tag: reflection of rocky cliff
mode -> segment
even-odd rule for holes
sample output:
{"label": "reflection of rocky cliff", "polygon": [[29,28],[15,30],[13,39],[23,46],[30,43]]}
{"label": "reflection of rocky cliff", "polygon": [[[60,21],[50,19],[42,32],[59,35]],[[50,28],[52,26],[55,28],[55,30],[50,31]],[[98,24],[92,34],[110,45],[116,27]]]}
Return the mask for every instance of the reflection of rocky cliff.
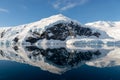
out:
{"label": "reflection of rocky cliff", "polygon": [[27,46],[23,48],[18,46],[13,46],[15,47],[7,47],[7,49],[3,48],[1,48],[0,53],[0,60],[7,60],[14,61],[27,64],[31,64],[30,65],[39,67],[43,70],[45,70],[49,71],[53,73],[59,73],[59,74],[66,71],[71,69],[75,67],[77,67],[87,62],[89,62],[99,58],[102,57],[106,56],[106,52],[107,53],[110,51],[108,50],[103,50],[105,49],[99,50],[100,49],[96,50],[93,49],[89,50],[71,50],[63,47],[59,48],[52,48],[54,49],[47,48],[46,50],[33,46]]}
{"label": "reflection of rocky cliff", "polygon": [[72,67],[75,66],[84,61],[88,61],[94,58],[95,57],[97,57],[101,55],[101,52],[99,50],[93,51],[79,51],[69,52],[64,48],[50,49],[45,49],[47,50],[36,48],[38,47],[32,46],[27,47],[25,48],[31,53],[27,56],[31,59],[36,59],[34,60],[38,61],[36,58],[40,55],[42,55],[43,56],[45,61],[52,64],[59,66],[65,67],[68,66]]}

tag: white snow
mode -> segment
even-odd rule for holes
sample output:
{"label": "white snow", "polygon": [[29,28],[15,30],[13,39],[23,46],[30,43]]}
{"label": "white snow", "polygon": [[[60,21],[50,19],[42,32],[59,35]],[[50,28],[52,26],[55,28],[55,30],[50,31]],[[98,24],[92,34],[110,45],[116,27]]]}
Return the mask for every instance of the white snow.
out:
{"label": "white snow", "polygon": [[54,35],[51,33],[48,34],[49,38],[50,37]]}
{"label": "white snow", "polygon": [[[111,37],[114,39],[119,40],[120,40],[120,21],[113,22],[107,21],[98,21],[96,22],[87,23],[84,25],[94,28],[96,28],[105,32]],[[103,35],[104,35],[104,34],[103,33]]]}
{"label": "white snow", "polygon": [[[14,27],[12,27],[6,28],[8,27],[2,28],[4,27],[0,28],[0,35],[4,30],[5,34],[4,32],[4,37],[0,39],[1,40],[7,40],[9,37],[9,40],[11,40],[18,36],[19,36],[20,40],[18,41],[25,43],[22,41],[24,41],[26,37],[32,35],[29,33],[30,29],[33,33],[34,31],[40,33],[41,35],[43,31],[44,32],[47,28],[51,27],[56,24],[59,23],[68,23],[74,20],[70,20],[72,19],[66,17],[61,14],[57,14],[59,15],[55,15],[47,18],[42,19],[39,21],[27,24]],[[52,36],[52,34],[49,34],[49,36]],[[77,21],[73,21],[76,23],[77,23]]]}
{"label": "white snow", "polygon": [[[34,37],[31,32],[36,32],[40,34],[42,34],[46,29],[51,27],[56,24],[61,23],[70,23],[72,21],[75,23],[73,24],[78,24],[82,25],[80,23],[76,21],[62,15],[63,14],[57,14],[59,15],[54,15],[50,17],[42,19],[39,21],[27,24],[14,27],[10,27],[0,28],[0,37],[3,32],[4,34],[4,36],[0,38],[0,41],[6,42],[4,41],[9,40],[11,43],[12,41],[15,37],[18,37],[19,38],[19,42],[22,43],[26,43],[27,45],[27,42],[25,42],[26,38],[30,36]],[[98,39],[107,40],[105,39],[109,40],[113,39],[114,40],[120,40],[120,23],[119,21],[115,22],[105,21],[107,22],[103,21],[96,21],[98,22],[87,23],[84,25],[81,26],[86,27],[93,29],[92,30],[92,32],[96,32],[96,31],[100,33],[101,34],[99,38],[97,38],[94,36],[86,37],[88,36],[78,36],[77,34],[76,39],[85,39],[83,38],[90,39]],[[75,37],[69,36],[66,39],[67,44],[68,42],[67,40],[74,38]],[[49,33],[49,36],[52,36],[53,34],[54,33]]]}

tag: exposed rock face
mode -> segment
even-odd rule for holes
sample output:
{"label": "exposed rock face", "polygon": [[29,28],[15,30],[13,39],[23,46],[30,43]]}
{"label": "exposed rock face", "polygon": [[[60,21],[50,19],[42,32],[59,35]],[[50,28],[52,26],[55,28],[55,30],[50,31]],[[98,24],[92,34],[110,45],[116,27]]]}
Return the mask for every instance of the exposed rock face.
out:
{"label": "exposed rock face", "polygon": [[[74,36],[74,37],[78,35],[79,36],[89,36],[87,37],[92,36],[94,36],[99,37],[100,35],[100,33],[96,32],[93,33],[91,29],[90,28],[86,28],[76,24],[77,25],[73,24],[73,22],[69,23],[60,23],[56,25],[52,26],[54,27],[49,28],[44,32],[43,33],[41,36],[41,39],[44,39],[45,38],[49,40],[50,39],[60,40],[64,40],[69,36]],[[52,35],[49,35],[50,34]]]}
{"label": "exposed rock face", "polygon": [[100,37],[98,36],[102,35],[100,33],[96,31],[97,32],[93,32],[92,29],[85,27],[80,26],[82,25],[74,24],[75,23],[71,21],[71,23],[61,23],[54,25],[52,27],[45,29],[47,30],[42,33],[43,34],[36,33],[38,32],[33,32],[32,35],[34,37],[29,36],[26,40],[27,42],[34,43],[39,40],[44,39],[51,40],[49,39],[56,40],[60,40],[62,41],[67,40],[65,39],[69,36],[74,36],[74,38],[77,36],[88,36],[86,37],[94,36],[98,38]]}

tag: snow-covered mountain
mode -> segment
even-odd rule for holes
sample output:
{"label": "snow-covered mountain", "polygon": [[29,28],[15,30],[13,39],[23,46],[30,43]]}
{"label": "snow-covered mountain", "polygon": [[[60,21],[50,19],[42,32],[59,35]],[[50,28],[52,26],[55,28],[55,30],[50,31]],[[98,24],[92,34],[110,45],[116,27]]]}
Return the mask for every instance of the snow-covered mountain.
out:
{"label": "snow-covered mountain", "polygon": [[[14,27],[0,28],[0,60],[8,60],[28,64],[39,67],[43,70],[46,70],[53,73],[57,73],[60,74],[66,71],[71,69],[83,65],[81,64],[86,64],[92,66],[99,67],[103,67],[116,66],[120,65],[119,51],[120,49],[120,32],[119,25],[120,27],[120,22],[109,22],[101,21],[89,23],[82,25],[78,22],[76,21],[59,14],[60,15],[55,15],[41,20],[39,21],[28,24],[18,26]],[[113,48],[113,43],[116,48]]]}
{"label": "snow-covered mountain", "polygon": [[[96,25],[95,27],[94,23],[89,23],[85,25],[82,25],[78,22],[62,15],[63,14],[58,14],[60,15],[56,15],[46,18],[45,18],[39,21],[27,24],[14,27],[2,28],[0,28],[0,41],[3,43],[10,42],[12,44],[33,44],[38,43],[36,44],[43,42],[43,43],[49,41],[49,40],[58,41],[62,41],[66,42],[66,41],[74,38],[75,39],[87,39],[85,40],[92,39],[90,40],[94,39],[111,40],[113,41],[114,39],[119,40],[120,40],[119,35],[120,33],[116,33],[119,32],[119,27],[111,27],[111,25],[113,25],[115,24],[108,25],[107,28],[103,28],[99,27],[101,26],[105,26],[107,24],[105,21],[105,25],[100,23],[103,23],[101,22],[99,22],[100,24],[100,26],[96,27],[98,26]],[[117,22],[115,25],[116,26],[119,26]],[[110,30],[109,30],[108,26],[109,27],[110,26]]]}
{"label": "snow-covered mountain", "polygon": [[97,21],[95,22],[87,23],[84,25],[91,27],[101,30],[105,32],[111,37],[116,40],[120,40],[120,21],[115,21],[117,22],[113,21],[115,22],[107,21]]}

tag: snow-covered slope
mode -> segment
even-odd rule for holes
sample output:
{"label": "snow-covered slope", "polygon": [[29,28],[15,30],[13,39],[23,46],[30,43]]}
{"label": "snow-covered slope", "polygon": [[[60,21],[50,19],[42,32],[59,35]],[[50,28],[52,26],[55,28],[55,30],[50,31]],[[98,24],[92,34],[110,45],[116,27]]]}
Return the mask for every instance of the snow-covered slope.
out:
{"label": "snow-covered slope", "polygon": [[72,38],[79,39],[87,38],[88,39],[111,39],[115,37],[109,36],[108,32],[105,31],[105,30],[97,28],[98,27],[91,27],[82,25],[78,22],[69,18],[66,17],[61,14],[57,14],[59,15],[50,16],[52,17],[45,18],[39,21],[27,24],[14,27],[4,28],[0,28],[0,41],[4,43],[9,42],[12,44],[31,44],[38,43],[42,41],[44,42],[44,40],[55,40],[66,41]]}
{"label": "snow-covered slope", "polygon": [[98,21],[96,22],[87,23],[84,25],[91,27],[96,28],[105,32],[111,37],[114,39],[119,40],[120,40],[120,21],[113,22],[107,21]]}

